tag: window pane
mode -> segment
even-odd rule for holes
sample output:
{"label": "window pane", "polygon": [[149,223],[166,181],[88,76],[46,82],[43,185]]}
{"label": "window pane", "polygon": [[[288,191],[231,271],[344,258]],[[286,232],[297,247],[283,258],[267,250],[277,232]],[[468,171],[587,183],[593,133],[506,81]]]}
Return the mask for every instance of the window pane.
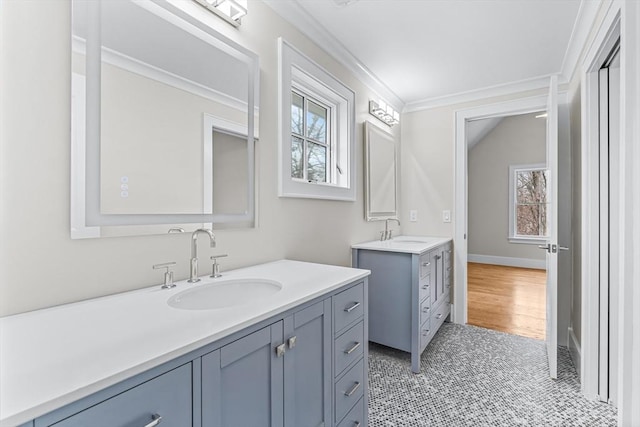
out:
{"label": "window pane", "polygon": [[303,162],[303,153],[304,141],[298,137],[292,136],[291,147],[291,177],[296,178],[303,179],[304,175]]}
{"label": "window pane", "polygon": [[546,203],[547,181],[547,174],[545,170],[532,170],[528,171],[520,171],[516,172],[516,204],[539,203]]}
{"label": "window pane", "polygon": [[307,136],[320,142],[326,143],[327,109],[311,101],[308,101],[307,122]]}
{"label": "window pane", "polygon": [[291,132],[299,135],[303,135],[303,97],[292,91],[291,110]]}
{"label": "window pane", "polygon": [[517,235],[526,236],[547,236],[547,204],[525,204],[516,206],[516,213]]}
{"label": "window pane", "polygon": [[309,150],[308,157],[308,167],[307,176],[309,181],[320,182],[326,182],[327,150],[325,146],[320,145],[309,142],[308,149]]}

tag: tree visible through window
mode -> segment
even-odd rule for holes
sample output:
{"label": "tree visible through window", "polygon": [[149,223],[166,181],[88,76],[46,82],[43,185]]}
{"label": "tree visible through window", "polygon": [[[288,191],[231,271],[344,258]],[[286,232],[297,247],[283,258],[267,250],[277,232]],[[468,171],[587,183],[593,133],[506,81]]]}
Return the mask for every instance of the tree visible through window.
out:
{"label": "tree visible through window", "polygon": [[331,156],[328,127],[330,114],[330,108],[304,94],[292,90],[291,109],[291,177],[311,182],[327,182],[331,180],[328,174]]}
{"label": "tree visible through window", "polygon": [[514,237],[531,237],[535,238],[547,236],[547,209],[548,205],[547,196],[548,170],[541,168],[521,169],[515,168],[512,178],[514,181],[515,208],[513,213],[515,222],[514,227]]}

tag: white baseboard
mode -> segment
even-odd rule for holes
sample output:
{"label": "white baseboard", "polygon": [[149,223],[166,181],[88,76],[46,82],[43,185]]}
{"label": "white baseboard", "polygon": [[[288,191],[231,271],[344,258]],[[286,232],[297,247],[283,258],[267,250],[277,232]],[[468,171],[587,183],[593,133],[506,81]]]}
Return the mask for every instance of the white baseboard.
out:
{"label": "white baseboard", "polygon": [[576,369],[579,378],[581,378],[581,352],[580,345],[575,335],[572,327],[568,327],[568,347],[570,355]]}
{"label": "white baseboard", "polygon": [[468,254],[467,260],[470,262],[499,265],[517,267],[539,269],[546,270],[546,260],[541,260],[521,258],[493,256],[474,254]]}

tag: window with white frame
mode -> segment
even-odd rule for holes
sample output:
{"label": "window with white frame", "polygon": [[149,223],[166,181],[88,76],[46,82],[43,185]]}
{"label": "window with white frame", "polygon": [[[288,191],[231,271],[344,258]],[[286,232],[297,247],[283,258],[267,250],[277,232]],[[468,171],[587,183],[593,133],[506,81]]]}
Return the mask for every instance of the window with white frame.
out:
{"label": "window with white frame", "polygon": [[334,176],[337,168],[334,161],[336,156],[332,154],[333,149],[330,129],[333,121],[331,119],[332,107],[325,104],[300,90],[293,89],[291,103],[291,178],[318,183],[335,182]]}
{"label": "window with white frame", "polygon": [[279,196],[284,197],[300,197],[355,201],[354,115],[354,93],[324,69],[280,38],[279,43],[280,67],[280,117]]}
{"label": "window with white frame", "polygon": [[509,212],[509,241],[516,243],[538,243],[548,237],[548,229],[547,225],[548,215],[548,206],[547,191],[549,179],[549,171],[543,163],[534,165],[528,165],[510,166],[509,171],[510,189]]}

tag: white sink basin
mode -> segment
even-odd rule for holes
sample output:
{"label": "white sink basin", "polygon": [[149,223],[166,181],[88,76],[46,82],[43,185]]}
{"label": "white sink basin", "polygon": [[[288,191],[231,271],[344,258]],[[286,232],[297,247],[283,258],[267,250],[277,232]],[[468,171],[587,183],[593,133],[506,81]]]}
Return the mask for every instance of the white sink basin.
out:
{"label": "white sink basin", "polygon": [[219,309],[248,304],[257,301],[261,300],[279,292],[282,288],[282,284],[275,281],[260,279],[231,279],[199,285],[194,285],[194,287],[181,292],[171,297],[167,302],[169,306],[180,309],[191,310],[202,310]]}
{"label": "white sink basin", "polygon": [[405,244],[403,243],[420,244],[426,244],[431,243],[437,240],[438,239],[432,238],[426,238],[406,237],[399,236],[391,240],[392,243],[400,243]]}

